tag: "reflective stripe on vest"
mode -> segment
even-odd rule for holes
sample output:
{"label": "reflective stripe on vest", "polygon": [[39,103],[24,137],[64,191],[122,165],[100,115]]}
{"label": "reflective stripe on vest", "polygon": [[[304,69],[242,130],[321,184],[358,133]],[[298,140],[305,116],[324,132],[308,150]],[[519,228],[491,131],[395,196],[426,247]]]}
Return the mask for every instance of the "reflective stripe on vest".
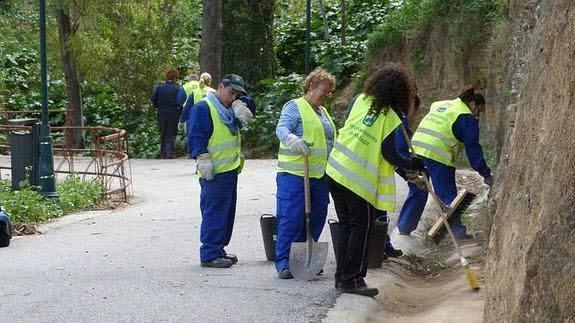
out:
{"label": "reflective stripe on vest", "polygon": [[214,167],[214,173],[217,174],[226,172],[237,168],[240,166],[241,146],[241,137],[238,129],[237,135],[233,135],[229,129],[221,120],[216,109],[210,101],[206,99],[201,99],[208,104],[213,125],[213,132],[208,143],[208,148]]}
{"label": "reflective stripe on vest", "polygon": [[[324,128],[320,118],[316,112],[304,98],[301,97],[294,100],[298,108],[302,120],[303,130],[303,140],[313,145],[309,147],[311,152],[308,157],[309,161],[310,177],[315,178],[319,178],[324,177],[328,154]],[[278,152],[278,172],[285,172],[300,176],[304,176],[304,159],[302,155],[292,152],[284,145],[280,141],[280,146]],[[320,107],[323,113],[326,117],[334,130],[334,137],[336,132],[335,124],[324,107]]]}
{"label": "reflective stripe on vest", "polygon": [[373,97],[361,94],[356,100],[329,157],[326,172],[332,179],[361,197],[380,210],[395,211],[395,188],[394,167],[382,158],[381,145],[385,138],[395,133],[395,129],[402,123],[396,113],[390,107],[378,115],[370,114],[370,109],[373,101]]}
{"label": "reflective stripe on vest", "polygon": [[454,123],[461,114],[472,114],[467,105],[458,98],[454,100],[441,101],[433,103],[428,114],[424,118],[421,122],[412,139],[412,143],[417,154],[431,159],[452,167],[455,166],[455,159],[462,150],[463,145],[453,134],[452,127]]}

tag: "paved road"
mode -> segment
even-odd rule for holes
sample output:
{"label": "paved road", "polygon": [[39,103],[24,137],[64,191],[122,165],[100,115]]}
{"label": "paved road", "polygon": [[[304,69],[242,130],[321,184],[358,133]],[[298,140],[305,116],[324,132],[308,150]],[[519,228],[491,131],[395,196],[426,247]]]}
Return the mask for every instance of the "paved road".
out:
{"label": "paved road", "polygon": [[[331,248],[324,275],[313,281],[305,283],[277,279],[273,264],[265,260],[259,221],[260,214],[275,212],[275,160],[248,160],[239,182],[238,209],[233,237],[227,251],[238,255],[240,262],[230,269],[203,268],[199,266],[199,185],[193,171],[195,167],[193,160],[132,160],[134,195],[129,206],[118,210],[85,212],[65,217],[45,226],[44,234],[13,239],[11,247],[0,250],[0,322],[39,322],[186,321],[203,322],[228,321],[305,322],[321,320],[336,300],[337,295],[333,287],[335,264]],[[405,197],[405,185],[397,185],[401,190],[398,194],[399,206]],[[320,240],[330,241],[327,226]],[[332,204],[329,217],[335,218]]]}

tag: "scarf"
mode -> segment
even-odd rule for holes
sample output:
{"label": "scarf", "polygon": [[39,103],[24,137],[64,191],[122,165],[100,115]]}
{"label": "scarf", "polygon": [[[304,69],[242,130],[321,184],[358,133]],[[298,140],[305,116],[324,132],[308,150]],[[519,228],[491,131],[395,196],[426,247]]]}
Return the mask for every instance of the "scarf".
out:
{"label": "scarf", "polygon": [[206,95],[207,99],[213,104],[216,109],[220,119],[229,129],[232,134],[236,135],[238,131],[238,121],[232,109],[224,106],[215,95],[214,92],[208,92]]}

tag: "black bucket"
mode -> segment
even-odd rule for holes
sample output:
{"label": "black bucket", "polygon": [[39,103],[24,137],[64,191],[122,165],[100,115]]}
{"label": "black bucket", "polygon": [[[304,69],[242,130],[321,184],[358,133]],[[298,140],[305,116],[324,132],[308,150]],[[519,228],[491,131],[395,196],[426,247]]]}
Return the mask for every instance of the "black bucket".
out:
{"label": "black bucket", "polygon": [[375,223],[374,234],[371,247],[370,254],[368,260],[368,268],[381,268],[382,263],[385,258],[385,246],[387,234],[388,226],[388,219],[386,215],[376,217]]}
{"label": "black bucket", "polygon": [[334,253],[337,260],[337,242],[339,241],[340,231],[339,223],[338,221],[333,219],[329,219],[328,222],[329,227],[331,235],[332,243],[334,249]]}
{"label": "black bucket", "polygon": [[276,255],[275,251],[276,247],[277,235],[277,220],[276,216],[269,214],[263,214],[260,219],[260,223],[264,245],[265,252],[267,261],[275,261]]}

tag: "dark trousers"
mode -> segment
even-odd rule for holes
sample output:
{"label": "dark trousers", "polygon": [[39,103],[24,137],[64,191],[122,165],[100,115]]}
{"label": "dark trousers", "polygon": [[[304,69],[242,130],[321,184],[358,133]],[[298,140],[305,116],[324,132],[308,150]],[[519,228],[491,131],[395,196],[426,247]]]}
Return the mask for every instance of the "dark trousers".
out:
{"label": "dark trousers", "polygon": [[359,196],[340,184],[328,177],[328,183],[339,222],[340,234],[336,249],[337,249],[335,281],[345,288],[359,287],[365,285],[364,277],[366,276],[368,259],[374,232],[376,213],[376,208]]}
{"label": "dark trousers", "polygon": [[174,158],[174,152],[175,142],[177,134],[177,128],[179,117],[170,115],[167,116],[159,115],[158,120],[160,132],[160,138],[161,142],[160,147],[160,158]]}

